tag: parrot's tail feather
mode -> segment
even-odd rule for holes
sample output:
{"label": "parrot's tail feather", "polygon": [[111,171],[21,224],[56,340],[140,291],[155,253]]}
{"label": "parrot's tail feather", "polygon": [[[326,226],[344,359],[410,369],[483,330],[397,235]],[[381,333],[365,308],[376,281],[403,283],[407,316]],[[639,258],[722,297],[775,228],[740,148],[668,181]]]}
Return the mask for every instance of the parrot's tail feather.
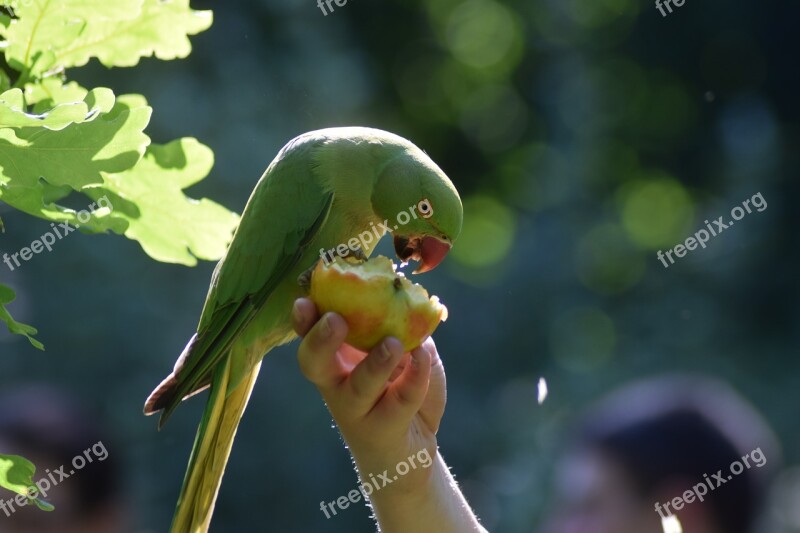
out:
{"label": "parrot's tail feather", "polygon": [[171,528],[171,533],[199,533],[208,531],[217,495],[239,422],[245,409],[261,365],[260,360],[235,389],[226,394],[231,374],[231,357],[218,366],[214,374],[211,392],[195,441]]}

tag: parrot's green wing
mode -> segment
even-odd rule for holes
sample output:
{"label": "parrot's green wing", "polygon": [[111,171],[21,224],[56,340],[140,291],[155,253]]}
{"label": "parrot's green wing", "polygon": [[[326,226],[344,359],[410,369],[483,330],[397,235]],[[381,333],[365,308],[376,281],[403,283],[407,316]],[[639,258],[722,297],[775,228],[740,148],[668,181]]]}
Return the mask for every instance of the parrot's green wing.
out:
{"label": "parrot's green wing", "polygon": [[226,255],[215,270],[197,331],[176,365],[174,379],[160,395],[154,394],[155,400],[151,407],[153,411],[163,409],[159,426],[164,424],[183,398],[200,390],[210,383],[212,370],[227,352],[233,341],[250,322],[276,287],[296,265],[325,222],[333,202],[333,192],[324,189],[314,175],[312,152],[322,139],[286,147],[266,171],[250,198]]}

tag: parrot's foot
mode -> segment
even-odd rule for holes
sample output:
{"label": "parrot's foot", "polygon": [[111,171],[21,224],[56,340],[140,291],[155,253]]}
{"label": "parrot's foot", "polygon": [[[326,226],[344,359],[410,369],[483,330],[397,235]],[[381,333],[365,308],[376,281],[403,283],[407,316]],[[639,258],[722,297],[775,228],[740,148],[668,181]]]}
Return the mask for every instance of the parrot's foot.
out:
{"label": "parrot's foot", "polygon": [[353,249],[348,247],[348,252],[342,257],[349,258],[353,258],[358,260],[364,262],[368,261],[368,257],[360,247]]}
{"label": "parrot's foot", "polygon": [[297,279],[298,285],[306,292],[310,291],[311,284],[311,280],[313,272],[320,260],[317,260],[311,267],[300,274]]}

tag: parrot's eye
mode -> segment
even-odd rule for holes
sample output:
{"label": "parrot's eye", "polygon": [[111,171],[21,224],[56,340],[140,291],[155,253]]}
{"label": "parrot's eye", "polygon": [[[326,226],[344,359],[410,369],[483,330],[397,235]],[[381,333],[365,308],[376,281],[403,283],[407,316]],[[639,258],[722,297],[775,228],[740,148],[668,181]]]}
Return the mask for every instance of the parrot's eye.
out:
{"label": "parrot's eye", "polygon": [[430,218],[433,214],[433,210],[432,206],[430,202],[427,198],[424,198],[418,202],[417,207],[419,212],[423,218]]}

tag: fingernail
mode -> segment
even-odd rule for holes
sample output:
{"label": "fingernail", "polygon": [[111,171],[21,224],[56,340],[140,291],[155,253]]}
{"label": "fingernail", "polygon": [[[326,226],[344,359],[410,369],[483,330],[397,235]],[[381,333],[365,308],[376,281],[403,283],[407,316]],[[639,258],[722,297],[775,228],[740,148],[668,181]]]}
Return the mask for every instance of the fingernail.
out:
{"label": "fingernail", "polygon": [[294,320],[298,324],[302,322],[303,317],[300,309],[298,303],[297,299],[293,305],[292,313]]}
{"label": "fingernail", "polygon": [[392,358],[392,354],[389,348],[386,340],[384,340],[381,345],[380,354],[380,362],[385,362]]}
{"label": "fingernail", "polygon": [[319,333],[322,339],[326,339],[330,337],[333,331],[331,324],[331,319],[330,314],[326,314],[322,317],[321,321]]}
{"label": "fingernail", "polygon": [[411,364],[413,368],[418,369],[420,366],[420,362],[419,358],[420,356],[420,352],[424,352],[426,354],[430,357],[431,353],[425,346],[421,345],[418,349],[413,351],[411,355]]}

